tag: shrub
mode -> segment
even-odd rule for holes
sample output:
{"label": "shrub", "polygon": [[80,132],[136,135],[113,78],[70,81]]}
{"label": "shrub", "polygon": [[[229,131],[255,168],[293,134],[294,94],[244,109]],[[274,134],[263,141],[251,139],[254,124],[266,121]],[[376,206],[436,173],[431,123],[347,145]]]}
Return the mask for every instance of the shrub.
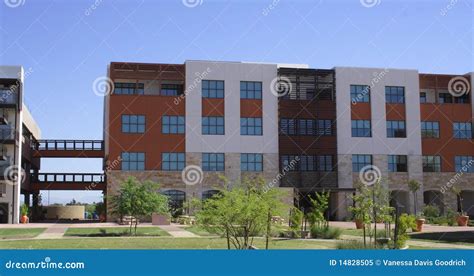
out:
{"label": "shrub", "polygon": [[434,205],[426,205],[423,209],[423,214],[428,221],[428,222],[432,223],[431,221],[434,219],[439,217],[440,215],[440,211],[438,207]]}
{"label": "shrub", "polygon": [[311,236],[312,238],[329,239],[338,239],[342,233],[342,229],[335,227],[320,227],[312,226],[310,230]]}
{"label": "shrub", "polygon": [[403,214],[399,217],[398,234],[398,239],[396,244],[396,248],[401,248],[405,246],[406,242],[409,238],[409,237],[407,233],[409,229],[415,229],[416,227],[416,219],[414,215]]}
{"label": "shrub", "polygon": [[301,227],[304,216],[303,212],[297,208],[292,208],[289,220],[290,222],[290,230],[293,236],[298,236],[298,234],[301,230]]}

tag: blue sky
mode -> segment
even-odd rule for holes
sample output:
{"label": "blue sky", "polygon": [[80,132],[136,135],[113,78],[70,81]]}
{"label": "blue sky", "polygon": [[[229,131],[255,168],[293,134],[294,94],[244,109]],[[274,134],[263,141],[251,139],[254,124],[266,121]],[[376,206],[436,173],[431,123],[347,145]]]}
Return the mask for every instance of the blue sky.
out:
{"label": "blue sky", "polygon": [[[473,2],[469,0],[427,1],[352,0],[298,1],[279,0],[255,1],[221,1],[199,0],[150,1],[72,0],[57,1],[35,0],[0,0],[0,65],[21,65],[31,72],[25,83],[25,100],[42,130],[43,138],[58,139],[102,139],[103,117],[103,99],[92,92],[92,84],[95,79],[106,74],[107,65],[112,61],[182,63],[187,59],[297,63],[306,63],[315,68],[330,68],[337,66],[383,67],[417,69],[421,72],[460,74],[473,71]],[[42,161],[42,172],[96,172],[101,170],[101,160],[67,160],[55,159]],[[96,201],[100,199],[100,192],[51,192],[49,202],[67,202],[74,198],[81,201]],[[48,192],[43,197],[43,203],[48,203]]]}

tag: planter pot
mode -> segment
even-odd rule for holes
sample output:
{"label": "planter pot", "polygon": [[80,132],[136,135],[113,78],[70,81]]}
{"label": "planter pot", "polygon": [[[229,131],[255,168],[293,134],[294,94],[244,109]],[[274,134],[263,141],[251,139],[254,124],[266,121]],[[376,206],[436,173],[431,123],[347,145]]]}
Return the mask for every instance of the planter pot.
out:
{"label": "planter pot", "polygon": [[158,214],[154,213],[153,215],[152,213],[152,225],[170,225],[170,220],[168,216],[166,215]]}
{"label": "planter pot", "polygon": [[425,223],[425,219],[416,219],[416,227],[415,231],[418,232],[422,232],[424,223]]}
{"label": "planter pot", "polygon": [[28,217],[26,215],[22,215],[24,216],[21,216],[20,222],[24,224],[26,224],[28,221]]}
{"label": "planter pot", "polygon": [[103,214],[102,213],[99,217],[99,221],[101,222],[105,222],[106,220],[106,216]]}
{"label": "planter pot", "polygon": [[463,215],[461,215],[457,217],[457,220],[458,226],[467,226],[469,220],[469,216]]}
{"label": "planter pot", "polygon": [[362,220],[357,219],[355,220],[356,228],[357,229],[362,229],[364,228],[364,224]]}

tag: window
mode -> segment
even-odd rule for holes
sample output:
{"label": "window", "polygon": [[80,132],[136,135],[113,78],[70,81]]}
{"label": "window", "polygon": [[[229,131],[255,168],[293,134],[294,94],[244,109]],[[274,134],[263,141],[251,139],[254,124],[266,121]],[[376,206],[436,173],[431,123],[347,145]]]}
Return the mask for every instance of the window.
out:
{"label": "window", "polygon": [[282,155],[281,158],[281,169],[284,170],[293,171],[297,171],[298,169],[298,163],[299,163],[297,159],[298,157],[298,155]]}
{"label": "window", "polygon": [[454,122],[453,125],[454,138],[461,139],[472,139],[472,128],[471,123],[466,123]]}
{"label": "window", "polygon": [[427,121],[425,122],[421,122],[421,134],[422,138],[439,138],[440,134],[439,122],[434,122],[436,121],[430,122],[432,121]]}
{"label": "window", "polygon": [[179,84],[162,84],[161,86],[160,95],[165,96],[177,96],[183,94],[183,86]]}
{"label": "window", "polygon": [[367,103],[370,102],[370,87],[366,85],[350,85],[350,89],[351,99],[352,103],[363,102]]}
{"label": "window", "polygon": [[262,99],[262,82],[241,81],[240,84],[240,91],[241,99]]}
{"label": "window", "polygon": [[314,135],[315,133],[315,120],[307,119],[299,119],[298,122],[298,134],[301,135]]}
{"label": "window", "polygon": [[263,156],[262,154],[252,153],[242,153],[241,156],[241,171],[263,171]]}
{"label": "window", "polygon": [[352,155],[352,166],[353,172],[360,172],[365,166],[372,165],[372,156],[370,155],[365,155],[355,154],[357,155]]}
{"label": "window", "polygon": [[292,135],[296,135],[296,119],[280,119],[280,130],[281,134]]}
{"label": "window", "polygon": [[124,171],[141,171],[145,170],[145,154],[140,152],[122,152],[121,157],[122,158],[121,165],[121,170]]}
{"label": "window", "polygon": [[177,216],[182,214],[182,209],[184,205],[184,203],[186,199],[186,193],[182,191],[176,190],[169,190],[162,192],[162,194],[168,197],[168,204],[171,211],[172,216]]}
{"label": "window", "polygon": [[440,156],[424,156],[422,157],[423,165],[423,172],[440,172],[441,164]]}
{"label": "window", "polygon": [[300,157],[299,166],[299,170],[302,171],[316,171],[317,169],[316,165],[317,163],[316,156],[312,155],[303,155]]}
{"label": "window", "polygon": [[208,190],[203,192],[202,193],[202,201],[204,201],[208,199],[212,198],[216,195],[218,195],[222,193],[218,190]]}
{"label": "window", "polygon": [[203,117],[202,120],[202,134],[205,135],[224,135],[224,117]]}
{"label": "window", "polygon": [[321,155],[323,156],[318,156],[318,170],[321,171],[331,171],[333,170],[332,161],[332,156],[330,155]]}
{"label": "window", "polygon": [[317,134],[319,135],[323,135],[328,136],[332,135],[332,124],[331,120],[317,120]]}
{"label": "window", "polygon": [[240,121],[240,131],[241,135],[262,135],[262,118],[241,118]]}
{"label": "window", "polygon": [[224,81],[210,80],[202,80],[202,97],[205,98],[224,98]]}
{"label": "window", "polygon": [[179,171],[184,169],[185,165],[185,153],[162,153],[162,170],[165,171]]}
{"label": "window", "polygon": [[455,168],[456,172],[470,173],[474,173],[474,157],[472,156],[455,156]]}
{"label": "window", "polygon": [[132,95],[134,94],[143,95],[144,93],[144,84],[142,83],[129,83],[118,82],[114,83],[114,94]]}
{"label": "window", "polygon": [[122,115],[122,132],[125,133],[144,133],[145,131],[145,116],[143,115]]}
{"label": "window", "polygon": [[162,133],[165,134],[184,134],[185,132],[185,117],[183,116],[166,116],[166,115],[162,117]]}
{"label": "window", "polygon": [[427,101],[426,94],[425,92],[421,92],[420,95],[420,103],[426,103]]}
{"label": "window", "polygon": [[371,122],[368,120],[353,120],[351,121],[352,131],[352,137],[371,137]]}
{"label": "window", "polygon": [[225,169],[225,161],[224,153],[202,153],[202,167],[203,171],[224,171]]}
{"label": "window", "polygon": [[403,121],[387,121],[387,137],[397,138],[401,138],[406,137],[406,133],[405,122]]}
{"label": "window", "polygon": [[405,96],[404,98],[405,91],[404,87],[388,86],[386,86],[385,89],[386,102],[389,103],[405,103]]}
{"label": "window", "polygon": [[407,172],[407,156],[405,155],[388,155],[388,170],[391,172]]}
{"label": "window", "polygon": [[451,94],[447,93],[439,93],[438,96],[438,102],[441,103],[453,103],[453,98]]}

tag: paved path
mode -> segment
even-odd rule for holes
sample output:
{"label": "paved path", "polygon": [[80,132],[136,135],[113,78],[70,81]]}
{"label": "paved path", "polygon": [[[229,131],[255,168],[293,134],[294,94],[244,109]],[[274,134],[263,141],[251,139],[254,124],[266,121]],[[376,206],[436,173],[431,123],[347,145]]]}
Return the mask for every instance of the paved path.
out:
{"label": "paved path", "polygon": [[[474,227],[470,227],[468,226],[464,227],[456,226],[444,226],[425,224],[423,227],[423,233],[434,232],[448,232],[469,231],[474,231]],[[329,222],[330,226],[331,226],[348,229],[355,229],[355,223],[353,222],[339,221],[331,221]],[[377,227],[379,229],[383,229],[385,224],[379,223],[378,222]]]}
{"label": "paved path", "polygon": [[167,232],[173,237],[180,238],[188,238],[201,237],[180,227],[173,225],[160,225],[158,227]]}
{"label": "paved path", "polygon": [[67,230],[71,225],[69,224],[54,224],[49,227],[42,233],[35,237],[34,239],[56,239],[63,238],[64,235]]}

